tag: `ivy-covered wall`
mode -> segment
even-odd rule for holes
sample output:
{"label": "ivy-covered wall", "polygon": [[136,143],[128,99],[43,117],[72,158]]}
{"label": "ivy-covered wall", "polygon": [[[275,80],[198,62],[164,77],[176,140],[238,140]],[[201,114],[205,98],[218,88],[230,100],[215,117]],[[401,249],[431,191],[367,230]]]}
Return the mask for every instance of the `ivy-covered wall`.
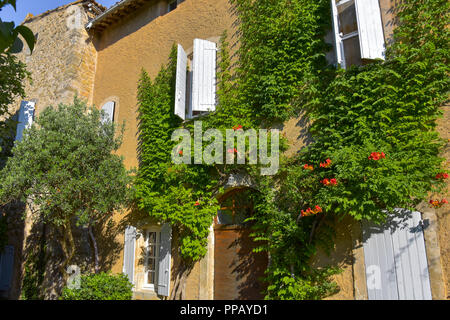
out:
{"label": "ivy-covered wall", "polygon": [[[172,144],[168,139],[170,132],[182,124],[172,114],[175,52],[169,55],[168,44],[174,40],[156,23],[116,39],[99,54],[99,70],[95,95],[98,103],[114,92],[123,92],[117,119],[126,119],[132,128],[125,142],[131,165],[137,165],[134,151],[138,141],[135,130],[139,119],[141,149],[136,198],[139,209],[156,219],[173,223],[180,236],[177,248],[187,273],[195,269],[195,264],[205,253],[205,234],[217,208],[214,195],[219,192],[225,175],[235,172],[251,175],[258,187],[253,199],[256,204],[255,239],[270,256],[267,297],[273,299],[319,299],[332,294],[336,289],[329,277],[337,272],[332,268],[315,269],[312,259],[319,249],[330,250],[353,220],[368,219],[382,221],[384,217],[381,210],[401,206],[410,208],[429,199],[430,192],[440,192],[446,181],[435,176],[445,171],[440,153],[445,143],[436,133],[436,122],[448,88],[448,50],[446,44],[448,33],[443,24],[448,14],[448,4],[441,0],[409,0],[396,9],[401,23],[394,33],[395,43],[389,48],[385,62],[377,61],[364,67],[338,70],[328,65],[325,57],[330,48],[324,41],[331,19],[329,1],[285,0],[233,0],[215,2],[214,6],[200,13],[210,14],[210,25],[202,22],[186,37],[178,23],[175,40],[183,43],[194,37],[206,39],[217,35],[217,31],[230,30],[221,43],[217,112],[202,119],[204,127],[224,129],[240,125],[245,129],[279,127],[284,122],[287,139],[300,130],[309,146],[282,160],[280,173],[275,177],[263,178],[255,166],[175,166],[169,161]],[[165,64],[158,76],[154,60],[136,64],[136,59],[148,58],[146,53],[128,53],[129,47],[141,32],[163,39],[164,46],[151,53]],[[340,286],[347,284],[349,269],[348,237],[341,237],[344,244],[342,255],[346,268]],[[231,65],[229,52],[238,37],[237,65]],[[139,83],[138,110],[131,92],[131,80]],[[183,16],[194,1],[186,1],[172,13]],[[128,57],[133,67],[125,68],[113,55]],[[231,22],[238,18],[239,33],[232,32]],[[147,68],[149,73],[137,71],[136,66]],[[179,282],[190,278],[182,273]],[[192,130],[192,123],[188,122],[183,125]],[[208,30],[211,24],[219,29]],[[236,16],[223,13],[232,11]],[[121,260],[116,266],[121,269]]]}

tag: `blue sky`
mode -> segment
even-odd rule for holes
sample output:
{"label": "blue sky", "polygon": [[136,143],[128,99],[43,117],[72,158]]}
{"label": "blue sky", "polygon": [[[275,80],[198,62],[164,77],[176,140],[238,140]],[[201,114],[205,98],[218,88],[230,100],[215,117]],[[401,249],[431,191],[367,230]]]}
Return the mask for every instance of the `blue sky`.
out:
{"label": "blue sky", "polygon": [[[14,21],[17,25],[21,23],[24,19],[28,13],[32,13],[33,15],[37,15],[44,12],[55,8],[76,1],[74,0],[17,0],[16,6],[18,10],[15,12],[12,6],[9,5],[3,8],[0,12],[0,19],[3,21]],[[120,0],[95,0],[99,3],[108,8]]]}

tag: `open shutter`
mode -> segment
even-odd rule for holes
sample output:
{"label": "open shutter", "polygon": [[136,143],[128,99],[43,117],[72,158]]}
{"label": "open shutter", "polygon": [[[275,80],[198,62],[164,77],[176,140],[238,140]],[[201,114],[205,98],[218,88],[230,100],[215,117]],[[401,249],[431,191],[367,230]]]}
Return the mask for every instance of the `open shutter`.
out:
{"label": "open shutter", "polygon": [[368,295],[368,299],[385,300],[428,300],[432,298],[424,238],[420,212],[413,212],[402,209],[396,209],[394,214],[385,226],[379,226],[369,223],[363,223],[363,242],[365,260]]}
{"label": "open shutter", "polygon": [[11,288],[12,278],[14,263],[14,247],[11,245],[7,245],[4,249],[0,256],[0,291],[6,291]]}
{"label": "open shutter", "polygon": [[184,120],[186,116],[186,82],[187,60],[187,56],[182,46],[178,43],[177,56],[176,83],[175,109],[174,110],[175,114],[179,117]]}
{"label": "open shutter", "polygon": [[394,253],[396,265],[397,281],[400,300],[430,300],[432,299],[425,245],[420,212],[413,212],[402,210],[409,213],[407,219],[404,219],[400,216],[396,216],[393,221],[395,227],[391,229]]}
{"label": "open shutter", "polygon": [[35,102],[31,101],[22,101],[21,104],[19,112],[18,122],[16,132],[16,136],[15,140],[17,141],[21,141],[23,137],[23,133],[25,129],[27,129],[32,125],[34,116],[35,106]]}
{"label": "open shutter", "polygon": [[130,282],[134,283],[135,249],[136,231],[136,227],[128,226],[125,231],[124,252],[124,256],[123,273],[127,275],[130,281]]}
{"label": "open shutter", "polygon": [[334,48],[336,55],[337,64],[341,65],[344,69],[345,67],[345,63],[343,57],[343,51],[342,42],[339,33],[338,11],[337,8],[336,4],[336,0],[331,0],[332,13],[333,25],[332,23],[333,28],[334,38]]}
{"label": "open shutter", "polygon": [[369,300],[398,300],[398,294],[394,254],[391,235],[389,226],[384,225],[380,226],[370,222],[363,222],[363,230],[364,252],[366,272],[366,277]]}
{"label": "open shutter", "polygon": [[214,111],[216,102],[216,43],[199,39],[194,39],[194,48],[193,63],[192,67],[193,71],[192,98],[192,111]]}
{"label": "open shutter", "polygon": [[162,226],[161,233],[161,237],[159,257],[159,262],[158,285],[158,294],[162,296],[169,296],[170,292],[170,282],[171,260],[171,241],[172,237],[171,232],[171,225],[167,223]]}
{"label": "open shutter", "polygon": [[378,0],[355,0],[355,4],[358,27],[361,55],[361,59],[375,59],[377,58],[384,59],[385,46],[383,29],[380,8]]}
{"label": "open shutter", "polygon": [[115,102],[111,101],[109,101],[102,106],[102,109],[105,113],[106,114],[106,118],[104,118],[103,117],[102,122],[108,121],[113,122],[114,120]]}

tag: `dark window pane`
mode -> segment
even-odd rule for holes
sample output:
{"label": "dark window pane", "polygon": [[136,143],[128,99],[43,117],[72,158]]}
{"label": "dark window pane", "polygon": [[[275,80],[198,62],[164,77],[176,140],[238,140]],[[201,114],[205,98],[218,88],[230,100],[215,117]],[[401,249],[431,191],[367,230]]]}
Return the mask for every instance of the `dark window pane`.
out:
{"label": "dark window pane", "polygon": [[343,39],[344,53],[345,60],[346,66],[346,68],[348,68],[352,65],[358,65],[358,66],[362,64],[361,57],[359,41],[359,37],[357,36],[344,40]]}
{"label": "dark window pane", "polygon": [[237,208],[235,214],[235,224],[243,224],[246,219],[250,216],[250,209],[248,208]]}
{"label": "dark window pane", "polygon": [[218,224],[232,224],[233,222],[232,211],[228,210],[219,210],[218,213]]}
{"label": "dark window pane", "polygon": [[175,9],[176,9],[177,5],[177,1],[175,1],[169,4],[169,12]]}
{"label": "dark window pane", "polygon": [[352,4],[345,4],[343,5],[338,7],[339,21],[339,32],[345,35],[355,31],[357,31],[357,21],[355,7],[355,3],[350,3]]}

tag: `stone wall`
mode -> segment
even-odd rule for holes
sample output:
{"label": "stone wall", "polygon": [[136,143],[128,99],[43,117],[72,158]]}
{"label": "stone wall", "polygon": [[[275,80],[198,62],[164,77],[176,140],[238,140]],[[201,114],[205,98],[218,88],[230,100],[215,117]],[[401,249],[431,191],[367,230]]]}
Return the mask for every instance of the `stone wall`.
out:
{"label": "stone wall", "polygon": [[[32,73],[32,83],[26,83],[26,100],[36,99],[36,109],[38,115],[46,106],[72,102],[75,94],[89,102],[92,102],[92,89],[95,72],[96,56],[96,51],[89,36],[84,27],[92,15],[80,0],[71,4],[57,8],[34,17],[28,16],[24,24],[32,30],[38,40],[31,55],[27,46],[17,55],[27,66],[27,70]],[[18,109],[20,105],[20,100],[11,107]]]}

